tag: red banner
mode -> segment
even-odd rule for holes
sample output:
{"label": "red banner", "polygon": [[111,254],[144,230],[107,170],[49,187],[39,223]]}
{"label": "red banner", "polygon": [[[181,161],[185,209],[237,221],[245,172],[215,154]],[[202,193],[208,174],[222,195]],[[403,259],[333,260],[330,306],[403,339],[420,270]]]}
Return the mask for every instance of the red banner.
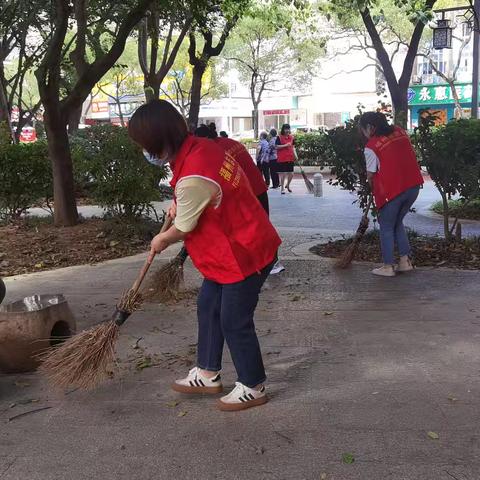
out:
{"label": "red banner", "polygon": [[288,115],[290,114],[290,110],[288,109],[279,109],[277,110],[264,110],[263,113],[264,116],[281,115]]}

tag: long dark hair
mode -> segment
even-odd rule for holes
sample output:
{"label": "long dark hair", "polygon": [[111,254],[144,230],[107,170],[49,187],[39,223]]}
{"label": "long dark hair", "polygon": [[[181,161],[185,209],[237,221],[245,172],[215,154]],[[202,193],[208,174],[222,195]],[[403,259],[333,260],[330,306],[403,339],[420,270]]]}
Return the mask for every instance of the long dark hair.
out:
{"label": "long dark hair", "polygon": [[282,125],[281,130],[281,135],[285,135],[285,131],[288,129],[289,130],[291,130],[290,124],[285,123],[285,124]]}
{"label": "long dark hair", "polygon": [[188,127],[182,115],[168,102],[164,100],[153,100],[137,108],[129,122],[128,131],[131,138],[148,152],[153,155],[164,155],[168,154],[171,157],[177,153],[188,134]]}
{"label": "long dark hair", "polygon": [[361,117],[359,122],[361,127],[366,128],[369,124],[375,128],[374,136],[387,136],[393,133],[395,127],[389,124],[386,117],[383,113],[379,112],[374,112],[372,111],[363,113]]}

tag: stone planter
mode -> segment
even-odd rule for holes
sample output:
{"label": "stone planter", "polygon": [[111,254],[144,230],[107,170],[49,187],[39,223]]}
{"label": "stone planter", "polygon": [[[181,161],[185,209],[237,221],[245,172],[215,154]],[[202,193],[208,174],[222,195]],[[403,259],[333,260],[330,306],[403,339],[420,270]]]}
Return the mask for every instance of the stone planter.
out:
{"label": "stone planter", "polygon": [[63,295],[35,295],[13,303],[0,307],[0,371],[7,373],[15,373],[32,371],[38,367],[39,362],[36,356],[43,351],[75,333],[76,323],[68,304]]}
{"label": "stone planter", "polygon": [[0,277],[0,304],[1,304],[5,296],[6,292],[6,288],[4,283],[2,279]]}

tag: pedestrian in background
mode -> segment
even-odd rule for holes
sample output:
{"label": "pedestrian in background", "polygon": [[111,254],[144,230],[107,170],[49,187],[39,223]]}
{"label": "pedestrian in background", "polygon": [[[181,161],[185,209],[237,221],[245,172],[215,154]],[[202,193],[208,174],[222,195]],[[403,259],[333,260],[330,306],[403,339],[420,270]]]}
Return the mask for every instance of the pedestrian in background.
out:
{"label": "pedestrian in background", "polygon": [[278,157],[277,170],[279,174],[281,190],[281,194],[285,194],[285,189],[290,193],[292,192],[290,185],[293,178],[294,167],[294,163],[297,159],[297,154],[295,148],[295,140],[291,132],[291,128],[289,124],[284,124],[282,127],[281,132],[276,141],[277,157]]}
{"label": "pedestrian in background", "polygon": [[269,165],[270,175],[272,182],[272,188],[276,189],[280,186],[279,177],[277,169],[277,151],[276,147],[277,133],[276,129],[272,128],[270,131],[269,148]]}
{"label": "pedestrian in background", "polygon": [[269,165],[270,157],[270,145],[268,141],[268,136],[267,132],[260,132],[260,140],[257,147],[257,151],[256,156],[257,166],[263,175],[264,177],[266,186],[269,187],[270,183],[270,169]]}

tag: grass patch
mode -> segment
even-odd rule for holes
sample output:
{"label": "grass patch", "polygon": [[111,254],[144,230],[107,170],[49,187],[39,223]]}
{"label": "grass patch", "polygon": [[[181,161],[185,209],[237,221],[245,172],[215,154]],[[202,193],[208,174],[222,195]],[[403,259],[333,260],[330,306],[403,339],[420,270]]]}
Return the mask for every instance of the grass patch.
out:
{"label": "grass patch", "polygon": [[[448,202],[449,206],[449,212],[452,217],[458,217],[459,219],[480,220],[480,199],[476,199],[465,205],[465,202],[461,200],[451,200]],[[442,201],[438,201],[433,204],[430,209],[434,212],[440,215],[443,215],[443,205]]]}

